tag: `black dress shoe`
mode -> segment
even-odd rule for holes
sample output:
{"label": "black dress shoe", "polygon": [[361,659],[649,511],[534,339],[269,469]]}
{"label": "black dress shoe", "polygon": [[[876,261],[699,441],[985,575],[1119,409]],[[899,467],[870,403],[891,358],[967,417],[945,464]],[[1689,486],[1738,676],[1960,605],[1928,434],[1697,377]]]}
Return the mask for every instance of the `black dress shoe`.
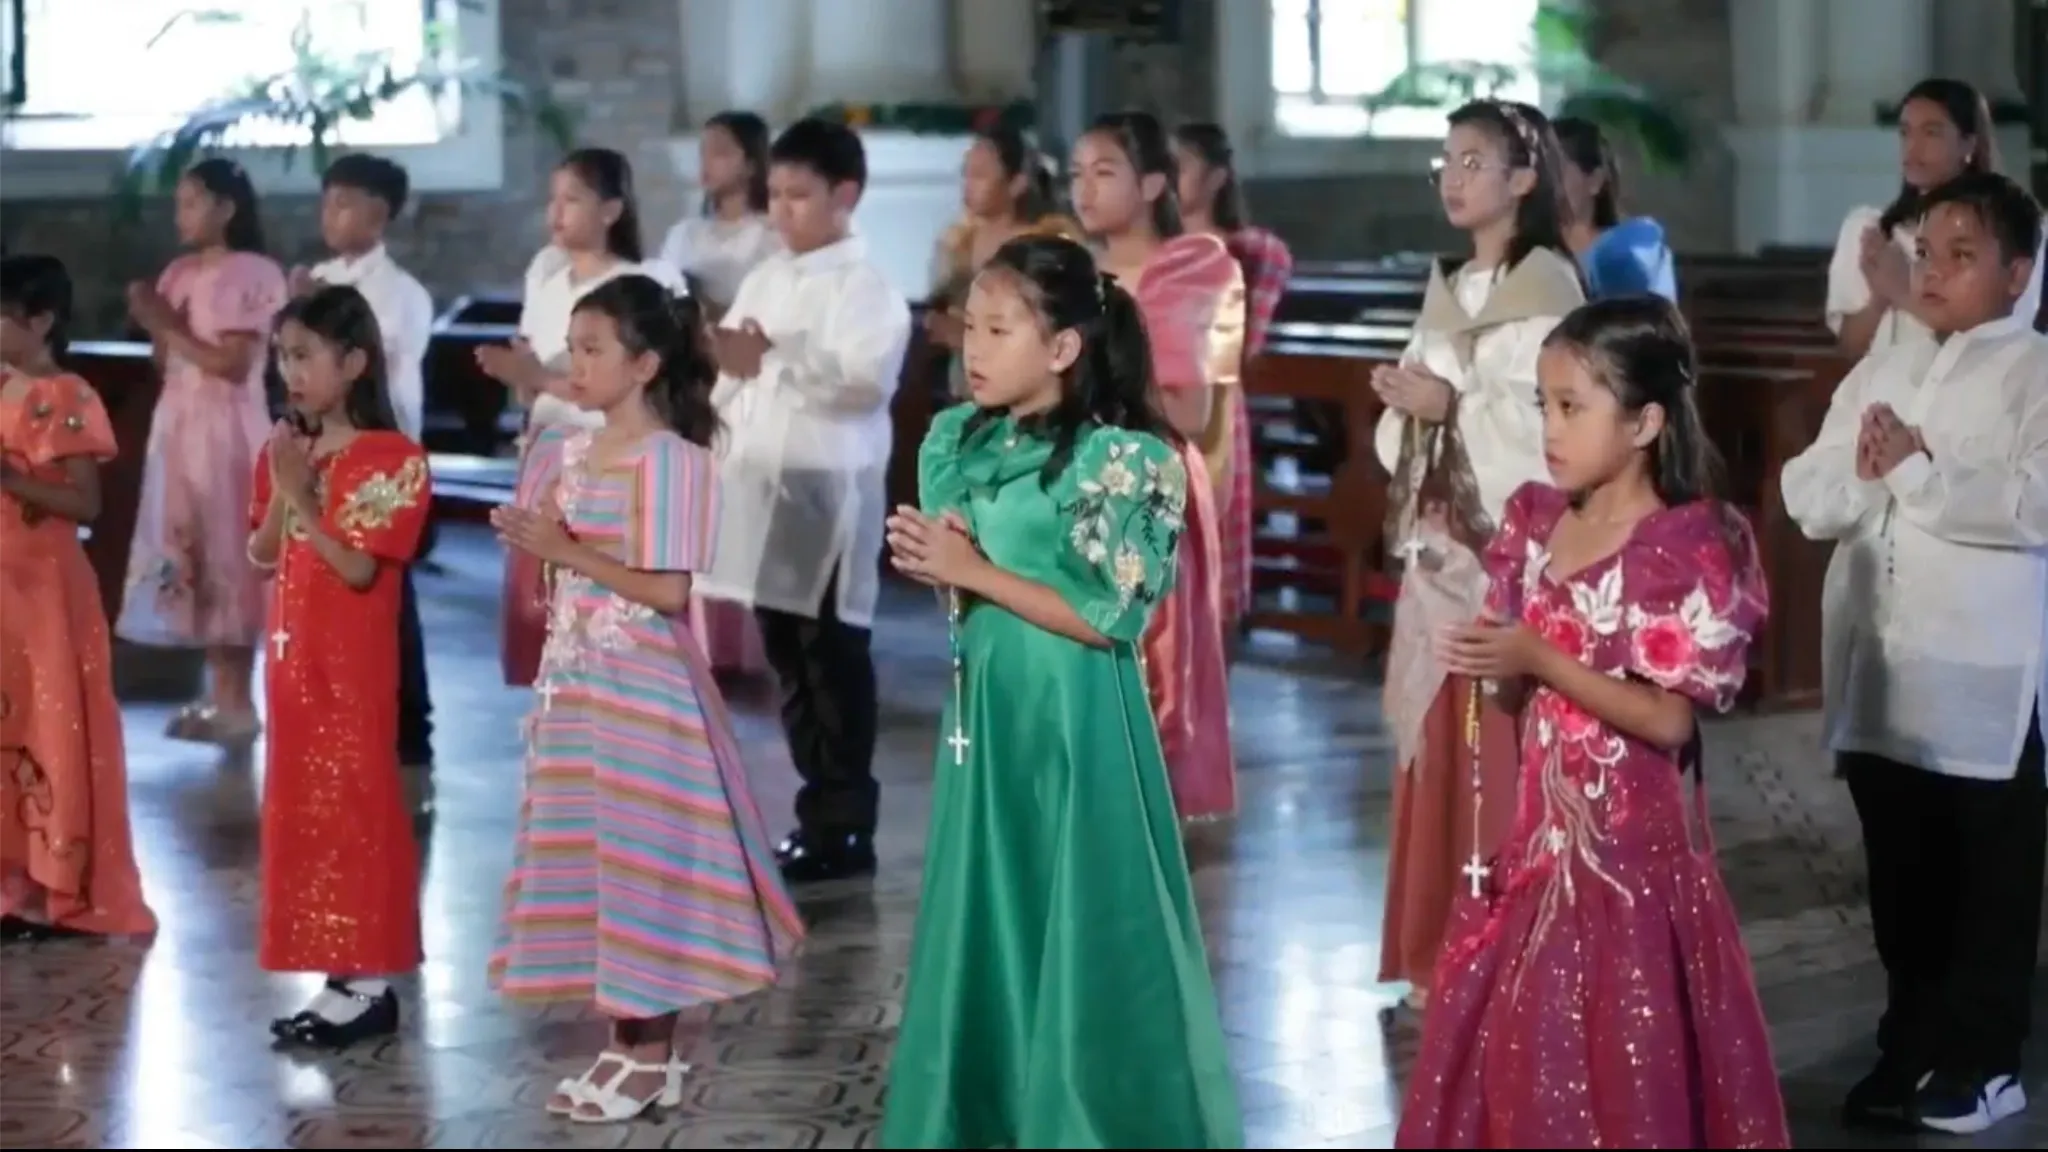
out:
{"label": "black dress shoe", "polygon": [[0,943],[29,943],[80,938],[89,935],[76,929],[46,923],[12,915],[0,916]]}
{"label": "black dress shoe", "polygon": [[797,830],[778,846],[776,855],[786,881],[793,884],[816,883],[874,875],[878,866],[871,836],[864,833],[836,835],[813,835]]}
{"label": "black dress shoe", "polygon": [[346,1023],[333,1022],[310,1010],[272,1021],[271,1032],[281,1043],[340,1051],[361,1041],[396,1034],[400,1015],[396,991],[387,987],[380,995],[369,996],[356,992],[341,983],[330,981],[328,988],[366,1005],[362,1013]]}

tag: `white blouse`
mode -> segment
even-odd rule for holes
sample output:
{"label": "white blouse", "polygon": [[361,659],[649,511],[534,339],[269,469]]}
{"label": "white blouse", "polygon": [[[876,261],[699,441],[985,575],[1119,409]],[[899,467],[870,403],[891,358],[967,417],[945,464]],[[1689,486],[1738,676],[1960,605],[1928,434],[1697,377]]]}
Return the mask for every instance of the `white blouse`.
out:
{"label": "white blouse", "polygon": [[[2011,779],[2040,695],[2044,625],[2048,622],[2048,342],[2017,315],[1937,342],[1929,338],[1875,349],[1838,386],[1815,444],[1784,465],[1780,482],[1787,511],[1810,539],[1838,541],[1824,582],[1822,636],[1826,740],[1833,751],[1871,753],[1945,775],[1988,780]],[[1855,477],[1856,446],[1863,412],[1877,402],[1889,403],[1904,423],[1919,428],[1930,452],[1909,457],[1879,481]]]}
{"label": "white blouse", "polygon": [[[1864,309],[1872,299],[1871,288],[1861,269],[1861,238],[1865,231],[1880,224],[1882,209],[1870,205],[1853,209],[1846,215],[1829,265],[1825,317],[1828,328],[1839,335],[1844,319]],[[1931,339],[1931,333],[1918,319],[1895,310],[1888,310],[1881,319],[1871,342],[1871,352],[1910,339]],[[2044,242],[2044,251],[2036,254],[2033,277],[2015,312],[2031,325],[2041,303],[2044,252],[2048,252],[2048,242]],[[1909,223],[1894,228],[1892,238],[1906,255],[1910,266],[1914,259],[1917,229]]]}
{"label": "white blouse", "polygon": [[[581,297],[614,278],[637,273],[651,277],[674,293],[686,291],[682,281],[672,268],[655,260],[637,263],[620,261],[587,280],[575,281],[569,254],[551,244],[538,253],[526,270],[518,331],[540,362],[552,372],[566,373],[570,317]],[[571,424],[595,428],[603,423],[602,414],[588,412],[552,394],[542,393],[532,405],[532,423],[538,425]]]}
{"label": "white blouse", "polygon": [[[1486,517],[1497,526],[1512,493],[1527,480],[1548,481],[1536,373],[1541,344],[1562,317],[1541,317],[1514,321],[1485,330],[1476,339],[1470,372],[1462,366],[1450,335],[1417,327],[1401,357],[1403,364],[1419,364],[1450,382],[1458,391],[1457,429],[1463,441]],[[1467,314],[1478,316],[1498,281],[1493,269],[1474,270],[1466,267],[1455,273],[1450,287]],[[1398,466],[1407,419],[1391,408],[1383,413],[1376,429],[1375,444],[1380,461],[1391,475]]]}
{"label": "white blouse", "polygon": [[765,259],[783,248],[779,237],[764,215],[750,215],[730,221],[704,215],[684,219],[669,230],[661,247],[659,260],[680,275],[694,278],[706,300],[722,308],[731,306],[747,273]]}

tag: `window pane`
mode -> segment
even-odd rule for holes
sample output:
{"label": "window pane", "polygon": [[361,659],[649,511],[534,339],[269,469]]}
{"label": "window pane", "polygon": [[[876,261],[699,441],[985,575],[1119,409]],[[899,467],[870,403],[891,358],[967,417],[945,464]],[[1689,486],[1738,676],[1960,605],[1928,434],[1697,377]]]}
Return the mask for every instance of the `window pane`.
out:
{"label": "window pane", "polygon": [[[246,89],[250,82],[294,69],[293,34],[303,19],[313,52],[320,61],[348,76],[386,61],[400,77],[418,71],[424,51],[425,5],[419,0],[213,0],[203,8],[184,0],[27,0],[25,16],[28,101],[20,112],[33,119],[11,134],[18,147],[122,148],[146,139],[210,102]],[[441,110],[424,94],[393,102],[348,135],[360,143],[430,143],[440,137]],[[281,135],[258,127],[249,143]]]}
{"label": "window pane", "polygon": [[1418,60],[1429,63],[1469,62],[1507,66],[1516,70],[1516,82],[1493,94],[1504,97],[1535,102],[1539,86],[1534,68],[1534,27],[1539,0],[1438,0],[1421,5],[1416,27]]}
{"label": "window pane", "polygon": [[1305,94],[1313,89],[1313,62],[1310,46],[1308,14],[1308,0],[1274,0],[1271,4],[1271,82],[1275,92]]}
{"label": "window pane", "polygon": [[1320,74],[1324,92],[1334,98],[1360,98],[1381,91],[1408,67],[1407,34],[1408,0],[1323,0],[1321,7],[1321,39]]}

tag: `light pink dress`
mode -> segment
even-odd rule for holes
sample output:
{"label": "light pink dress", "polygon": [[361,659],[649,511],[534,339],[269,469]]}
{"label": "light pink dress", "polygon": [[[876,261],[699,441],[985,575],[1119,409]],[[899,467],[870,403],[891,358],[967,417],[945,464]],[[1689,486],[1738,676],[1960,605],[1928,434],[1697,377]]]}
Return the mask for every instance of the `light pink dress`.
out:
{"label": "light pink dress", "polygon": [[[1202,444],[1190,442],[1180,448],[1188,475],[1188,501],[1174,587],[1153,617],[1144,641],[1147,680],[1178,812],[1184,821],[1228,817],[1236,812],[1236,772],[1230,734],[1228,675],[1223,634],[1222,557],[1219,510]],[[1239,365],[1243,325],[1243,277],[1237,261],[1217,237],[1188,235],[1172,239],[1158,249],[1140,277],[1135,296],[1147,325],[1155,378],[1162,388],[1211,387],[1226,373],[1233,382]]]}
{"label": "light pink dress", "polygon": [[[163,365],[163,388],[150,426],[141,499],[118,635],[135,643],[176,647],[253,647],[265,623],[262,575],[247,559],[247,513],[253,469],[271,423],[264,385],[266,355],[255,358],[245,379],[229,380],[210,375],[174,354]],[[258,333],[267,345],[272,320],[288,298],[286,279],[277,263],[258,253],[234,252],[211,258],[188,254],[173,261],[158,279],[158,291],[184,316],[194,336],[210,342],[235,332]]]}

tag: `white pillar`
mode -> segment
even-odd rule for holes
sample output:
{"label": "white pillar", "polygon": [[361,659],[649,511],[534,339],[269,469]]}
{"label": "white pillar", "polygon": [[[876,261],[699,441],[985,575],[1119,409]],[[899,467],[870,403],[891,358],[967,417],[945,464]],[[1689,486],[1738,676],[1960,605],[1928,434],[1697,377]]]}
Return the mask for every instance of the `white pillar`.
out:
{"label": "white pillar", "polygon": [[814,5],[812,0],[674,0],[680,5],[685,108],[692,127],[722,110],[737,109],[758,112],[774,124],[781,124],[799,111],[807,94],[810,59],[810,20]]}
{"label": "white pillar", "polygon": [[1934,25],[1933,73],[1966,81],[1976,86],[1992,101],[2023,99],[2016,66],[2014,6],[2009,0],[1992,0],[1988,2],[1944,5]]}
{"label": "white pillar", "polygon": [[[1910,87],[1932,71],[1933,22],[1929,0],[1827,0],[1826,98],[1822,110],[1825,122],[1855,129],[1875,125],[1877,107],[1895,102]],[[1945,4],[1945,13],[1956,4]]]}
{"label": "white pillar", "polygon": [[809,9],[809,68],[806,103],[812,105],[831,102],[886,103],[928,100],[939,101],[953,98],[950,51],[950,0],[802,0]]}
{"label": "white pillar", "polygon": [[1774,126],[1806,124],[1812,120],[1823,97],[1823,67],[1826,55],[1826,19],[1821,0],[1733,0],[1731,7],[1731,55],[1735,65],[1732,85],[1737,123],[1744,126]]}
{"label": "white pillar", "polygon": [[962,96],[975,101],[1002,102],[1033,92],[1038,32],[1033,6],[1020,0],[952,0],[954,56]]}

